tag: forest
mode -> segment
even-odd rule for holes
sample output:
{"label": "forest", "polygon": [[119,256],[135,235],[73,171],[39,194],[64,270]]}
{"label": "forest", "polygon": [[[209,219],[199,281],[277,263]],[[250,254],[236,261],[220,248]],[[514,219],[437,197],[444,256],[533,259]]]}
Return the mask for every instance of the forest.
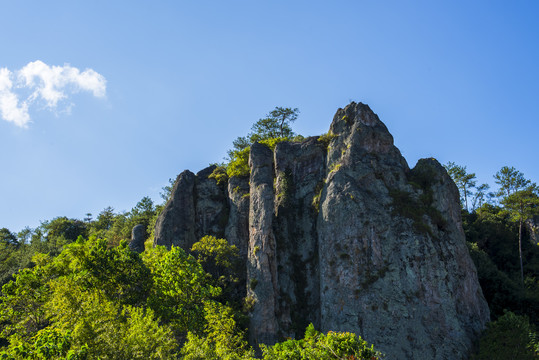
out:
{"label": "forest", "polygon": [[[163,188],[161,203],[156,204],[148,197],[143,198],[128,212],[117,212],[109,206],[95,216],[89,212],[83,220],[60,216],[43,222],[36,228],[26,228],[16,233],[6,228],[0,228],[0,282],[2,289],[0,300],[0,359],[356,359],[382,359],[383,354],[356,334],[343,332],[321,333],[311,325],[306,328],[304,339],[285,339],[272,346],[249,346],[247,326],[250,305],[248,299],[239,299],[235,292],[238,282],[238,250],[225,240],[205,235],[188,251],[153,246],[155,223],[171,193],[174,181],[170,178],[170,185]],[[491,320],[476,346],[472,359],[536,359],[539,355],[539,340],[536,329],[539,319],[539,186],[514,167],[505,166],[492,175],[498,187],[492,191],[463,166],[450,162],[444,166],[458,188],[461,196],[463,226],[470,254],[477,269],[480,284],[491,313]],[[251,133],[235,140],[227,162],[219,165],[212,175],[218,182],[221,177],[246,176],[250,143],[260,142],[272,147],[279,141],[300,141],[303,137],[292,132],[291,123],[298,118],[299,109],[277,107],[253,125]],[[139,253],[130,250],[131,230],[140,223],[146,228],[145,252]],[[332,134],[324,134],[321,141],[326,141]]]}

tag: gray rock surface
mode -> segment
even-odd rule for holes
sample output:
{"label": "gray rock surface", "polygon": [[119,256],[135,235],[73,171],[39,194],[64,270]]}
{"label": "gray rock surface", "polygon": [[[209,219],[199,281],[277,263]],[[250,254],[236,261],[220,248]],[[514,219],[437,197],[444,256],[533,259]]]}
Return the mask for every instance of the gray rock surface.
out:
{"label": "gray rock surface", "polygon": [[162,245],[169,248],[173,245],[178,246],[188,251],[197,240],[195,234],[195,196],[194,191],[196,176],[191,172],[187,170],[178,175],[172,190],[171,196],[165,206],[156,223],[154,241],[154,245]]}
{"label": "gray rock surface", "polygon": [[536,215],[526,221],[526,224],[527,230],[530,235],[530,241],[535,244],[539,243],[539,215]]}
{"label": "gray rock surface", "polygon": [[250,340],[256,345],[261,343],[272,344],[278,340],[278,326],[276,317],[277,303],[279,296],[279,286],[277,276],[276,247],[272,226],[274,205],[273,181],[274,177],[273,160],[273,153],[267,146],[255,142],[251,147],[249,162],[251,171],[250,182],[249,238],[247,269],[247,296],[255,302],[250,317]]}
{"label": "gray rock surface", "polygon": [[232,245],[237,247],[240,259],[240,263],[239,268],[245,270],[237,274],[238,280],[238,286],[234,295],[241,300],[246,297],[247,288],[246,284],[247,272],[247,258],[249,239],[249,220],[250,192],[249,178],[243,178],[233,177],[228,180],[228,194],[229,216],[227,225],[225,229],[225,239]]}
{"label": "gray rock surface", "polygon": [[227,184],[219,185],[207,177],[213,168],[206,169],[195,175],[187,171],[179,175],[172,196],[156,224],[155,244],[180,246],[187,250],[202,236],[222,234],[239,249],[246,272],[240,276],[252,309],[250,316],[250,339],[253,344],[271,344],[284,338],[301,336],[309,321],[323,331],[350,331],[358,334],[386,354],[388,359],[466,359],[473,343],[489,319],[489,310],[480,288],[475,268],[467,249],[461,221],[458,190],[442,166],[435,159],[423,159],[411,170],[393,143],[393,138],[385,126],[367,105],[353,103],[338,110],[331,125],[329,146],[316,137],[297,143],[280,142],[274,151],[261,144],[252,144],[250,158],[250,178],[230,178]]}
{"label": "gray rock surface", "polygon": [[277,315],[282,336],[293,337],[302,337],[309,322],[320,328],[320,320],[319,297],[320,299],[317,224],[318,203],[325,175],[325,148],[316,136],[299,143],[282,142],[277,145],[274,153],[275,163],[275,212],[273,227],[277,247],[278,275],[280,294]]}
{"label": "gray rock surface", "polygon": [[320,263],[321,321],[323,330],[354,331],[394,359],[465,359],[473,342],[489,319],[489,310],[478,283],[476,270],[467,250],[461,222],[458,190],[443,168],[435,159],[420,160],[414,169],[410,171],[385,126],[366,105],[353,103],[338,111],[331,126],[331,131],[338,136],[331,141],[327,162],[328,171],[318,221]]}
{"label": "gray rock surface", "polygon": [[131,240],[129,244],[129,246],[130,250],[135,252],[142,253],[145,249],[146,231],[145,226],[141,224],[138,224],[133,227],[131,236]]}
{"label": "gray rock surface", "polygon": [[205,235],[210,235],[222,238],[225,232],[225,227],[228,221],[228,204],[225,184],[218,185],[215,179],[209,177],[217,166],[213,165],[197,173],[195,185],[195,216],[196,222],[195,233],[197,241]]}
{"label": "gray rock surface", "polygon": [[225,229],[225,237],[230,244],[237,246],[241,259],[247,259],[247,255],[249,238],[249,216],[250,192],[249,178],[245,178],[231,177],[228,182],[228,194],[229,216],[227,225]]}

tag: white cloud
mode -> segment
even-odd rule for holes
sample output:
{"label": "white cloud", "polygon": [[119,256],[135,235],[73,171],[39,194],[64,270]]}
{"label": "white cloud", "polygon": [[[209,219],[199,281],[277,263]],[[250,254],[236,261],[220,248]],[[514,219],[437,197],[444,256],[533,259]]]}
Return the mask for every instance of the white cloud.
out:
{"label": "white cloud", "polygon": [[[50,110],[55,110],[60,103],[68,99],[69,94],[84,91],[90,92],[96,97],[104,97],[106,93],[106,80],[103,76],[91,69],[86,69],[82,72],[78,69],[69,65],[59,66],[50,66],[39,60],[30,63],[14,73],[5,68],[0,68],[0,115],[4,120],[12,122],[21,127],[26,127],[30,119],[28,107],[42,99]],[[30,94],[21,101],[16,90],[29,90]],[[68,112],[72,104],[68,104],[66,108]]]}
{"label": "white cloud", "polygon": [[13,84],[11,80],[12,74],[7,68],[0,68],[0,115],[5,121],[14,122],[17,126],[26,127],[28,122],[31,120],[28,112],[28,107],[27,103],[22,103],[19,107],[19,101],[17,95],[12,92]]}

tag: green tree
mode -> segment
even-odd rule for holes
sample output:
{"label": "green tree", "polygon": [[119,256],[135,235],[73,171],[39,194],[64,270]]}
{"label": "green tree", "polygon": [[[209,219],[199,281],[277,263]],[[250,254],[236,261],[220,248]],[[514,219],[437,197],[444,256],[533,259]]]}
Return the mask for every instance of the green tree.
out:
{"label": "green tree", "polygon": [[90,358],[95,359],[173,359],[177,345],[171,329],[166,325],[160,325],[159,320],[151,309],[122,304],[111,300],[107,294],[96,288],[87,289],[71,277],[60,277],[51,284],[53,290],[51,300],[46,304],[47,313],[56,326],[63,331],[70,331],[73,337],[74,347],[79,348],[87,345]]}
{"label": "green tree", "polygon": [[144,262],[150,268],[153,278],[153,286],[147,303],[161,319],[171,324],[176,334],[180,336],[190,331],[200,333],[204,326],[204,302],[220,294],[221,289],[210,285],[208,277],[202,267],[194,258],[179,247],[173,247],[170,251],[160,245],[143,253]]}
{"label": "green tree", "polygon": [[476,187],[476,191],[473,195],[472,204],[472,209],[474,210],[482,206],[485,201],[491,194],[492,193],[487,193],[490,187],[488,184],[484,183]]}
{"label": "green tree", "polygon": [[191,250],[203,267],[208,272],[214,274],[217,278],[230,271],[226,269],[234,269],[239,257],[237,247],[228,243],[226,239],[219,239],[210,235],[204,237],[192,246]]}
{"label": "green tree", "polygon": [[40,228],[44,235],[44,241],[48,244],[49,250],[55,253],[59,253],[64,245],[74,242],[79,236],[86,237],[88,232],[86,224],[80,220],[74,219],[69,219],[66,217],[58,217],[51,220],[42,222]]}
{"label": "green tree", "polygon": [[272,138],[284,138],[291,139],[295,135],[292,130],[290,124],[297,119],[299,111],[297,108],[294,109],[288,108],[277,107],[269,113],[266,117],[257,121],[252,127],[252,133],[248,136],[251,143]]}
{"label": "green tree", "polygon": [[21,244],[26,244],[30,243],[31,238],[33,233],[33,230],[29,227],[27,226],[17,233],[18,242]]}
{"label": "green tree", "polygon": [[346,332],[330,332],[327,334],[323,334],[315,330],[314,326],[311,324],[307,327],[304,339],[300,340],[288,340],[270,347],[265,346],[261,346],[264,360],[276,360],[285,359],[292,360],[315,359],[325,360],[342,359],[373,360],[380,359],[382,355],[364,340],[352,333]]}
{"label": "green tree", "polygon": [[213,236],[204,236],[201,240],[192,245],[191,251],[206,272],[212,276],[212,285],[222,288],[222,292],[219,299],[225,302],[236,301],[238,306],[241,301],[236,297],[239,283],[238,275],[242,270],[240,266],[239,255],[237,247],[228,243],[226,239],[219,239]]}
{"label": "green tree", "polygon": [[0,352],[0,359],[5,360],[31,359],[34,360],[62,360],[66,359],[73,360],[86,360],[88,357],[88,346],[83,346],[78,349],[73,349],[73,337],[69,331],[61,331],[52,327],[48,327],[37,332],[37,334],[27,341],[19,338],[13,339],[8,348]]}
{"label": "green tree", "polygon": [[[82,252],[73,251],[74,258],[80,266],[77,271],[84,275],[83,282],[87,288],[100,289],[109,299],[123,304],[136,305],[141,305],[145,303],[150,291],[152,284],[150,269],[143,263],[142,259],[138,253],[130,251],[126,242],[122,241],[118,247],[108,247],[107,240],[102,239],[89,240],[90,245],[84,245],[89,250]],[[60,256],[56,261],[59,262],[64,261],[64,257]]]}
{"label": "green tree", "polygon": [[98,215],[97,219],[91,222],[90,227],[90,235],[94,235],[100,238],[104,238],[107,231],[111,228],[114,223],[115,213],[113,208],[109,206],[102,210]]}
{"label": "green tree", "polygon": [[[147,305],[148,296],[154,284],[150,271],[138,254],[130,251],[124,241],[119,247],[107,247],[107,241],[93,238],[85,241],[80,235],[76,242],[66,246],[56,258],[43,254],[36,254],[33,259],[35,266],[30,269],[24,269],[14,276],[14,280],[4,285],[0,299],[0,324],[3,336],[9,343],[5,357],[17,351],[31,351],[35,356],[35,342],[42,329],[57,329],[62,334],[69,333],[72,340],[69,349],[75,351],[88,348],[88,358],[115,359],[174,359],[177,345],[172,327],[163,323],[154,310]],[[174,293],[174,286],[159,291]],[[52,350],[57,344],[53,340],[47,346]],[[190,283],[187,287],[196,288],[200,284]],[[41,358],[19,355],[14,358]],[[171,282],[179,279],[169,274]],[[51,353],[49,358],[56,358],[56,353]],[[188,275],[188,281],[194,279]]]}
{"label": "green tree", "polygon": [[249,174],[248,160],[249,156],[250,145],[255,142],[266,143],[272,150],[275,146],[276,142],[292,140],[296,135],[292,130],[291,123],[297,119],[299,112],[298,108],[287,108],[277,107],[269,112],[265,118],[259,120],[252,126],[251,131],[246,137],[239,137],[233,141],[233,148],[228,151],[229,161],[227,165],[227,173],[229,177],[236,176],[245,176]]}
{"label": "green tree", "polygon": [[133,227],[139,224],[143,225],[146,230],[148,236],[150,232],[149,226],[156,211],[153,202],[149,196],[144,196],[132,209],[128,215],[129,220],[127,228],[128,238],[130,237],[131,231]]}
{"label": "green tree", "polygon": [[2,287],[2,297],[0,297],[0,315],[1,333],[2,337],[7,338],[16,334],[18,338],[25,339],[29,338],[48,325],[48,321],[43,306],[49,300],[50,294],[48,283],[49,277],[48,270],[38,265],[31,269],[23,269],[16,274],[14,280],[9,282]]}
{"label": "green tree", "polygon": [[175,181],[173,178],[169,178],[168,183],[169,184],[163,187],[162,186],[162,191],[160,192],[160,196],[163,200],[165,204],[169,199],[172,193],[173,188],[175,183]]}
{"label": "green tree", "polygon": [[233,141],[233,149],[229,152],[229,156],[232,158],[234,151],[240,151],[249,147],[252,143],[275,138],[292,139],[295,135],[291,127],[291,123],[298,119],[299,110],[296,108],[288,108],[276,107],[275,109],[269,112],[265,118],[259,119],[256,123],[252,125],[251,132],[245,137],[239,137]]}
{"label": "green tree", "polygon": [[15,234],[14,234],[6,228],[1,228],[0,231],[0,285],[5,284],[18,269],[19,269],[21,245],[19,244],[19,240]]}
{"label": "green tree", "polygon": [[500,188],[496,194],[498,197],[503,198],[504,196],[508,196],[517,191],[524,188],[530,184],[530,180],[525,179],[524,174],[512,167],[504,166],[494,175],[495,181],[500,187]]}
{"label": "green tree", "polygon": [[253,360],[254,352],[245,339],[245,333],[239,328],[234,318],[232,309],[217,302],[211,301],[207,301],[204,306],[206,323],[202,337],[189,331],[187,338],[188,339],[181,352],[184,360],[243,360]]}
{"label": "green tree", "polygon": [[0,231],[0,243],[2,243],[10,245],[15,245],[15,246],[19,245],[18,239],[16,235],[12,233],[9,229],[5,228],[1,228]]}
{"label": "green tree", "polygon": [[516,315],[511,312],[507,312],[504,316],[500,317],[496,322],[489,323],[487,328],[480,340],[479,351],[477,359],[482,360],[497,360],[516,359],[520,360],[533,359],[537,359],[537,346],[536,337],[533,328],[526,317]]}
{"label": "green tree", "polygon": [[517,188],[518,190],[512,192],[503,198],[501,202],[504,206],[506,210],[508,210],[513,221],[518,222],[519,226],[518,237],[518,243],[520,264],[520,268],[522,284],[524,284],[524,275],[522,253],[522,233],[524,222],[529,218],[538,212],[539,206],[539,197],[538,195],[539,189],[536,184],[529,184],[530,182],[527,179],[524,183],[528,184],[525,188]]}
{"label": "green tree", "polygon": [[461,196],[461,202],[464,209],[468,210],[468,196],[472,195],[471,190],[475,186],[476,182],[476,177],[475,173],[467,173],[466,166],[461,166],[457,165],[453,162],[449,162],[444,166],[448,173],[455,183],[456,184]]}

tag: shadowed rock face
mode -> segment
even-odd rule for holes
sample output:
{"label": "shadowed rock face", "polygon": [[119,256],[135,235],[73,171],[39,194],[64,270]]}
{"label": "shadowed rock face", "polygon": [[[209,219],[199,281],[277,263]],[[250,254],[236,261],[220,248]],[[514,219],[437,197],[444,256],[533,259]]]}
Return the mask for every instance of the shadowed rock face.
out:
{"label": "shadowed rock face", "polygon": [[325,147],[314,136],[301,143],[291,143],[285,142],[278,144],[275,150],[275,198],[273,230],[277,243],[276,255],[279,267],[278,275],[280,294],[278,306],[279,325],[282,335],[289,337],[302,337],[306,328],[311,322],[320,329],[320,312],[319,303],[320,299],[317,224],[318,203],[325,176]]}
{"label": "shadowed rock face", "polygon": [[229,178],[227,190],[206,177],[212,170],[206,169],[195,175],[186,171],[179,176],[170,199],[156,225],[156,244],[177,245],[187,249],[203,235],[225,234],[228,240],[239,248],[245,267],[245,274],[242,278],[247,295],[254,304],[250,321],[250,336],[253,344],[276,342],[287,336],[300,337],[309,321],[324,331],[353,331],[394,359],[465,359],[474,340],[489,319],[489,311],[478,283],[476,271],[467,250],[461,222],[458,190],[442,166],[435,159],[423,159],[411,170],[393,143],[393,138],[385,126],[367,105],[352,103],[336,113],[330,129],[334,136],[327,147],[316,137],[297,143],[280,143],[273,152],[262,144],[252,144],[250,157],[251,179]]}
{"label": "shadowed rock face", "polygon": [[272,230],[274,200],[273,181],[273,154],[271,150],[263,145],[256,143],[251,146],[250,155],[250,165],[251,169],[250,186],[249,236],[247,272],[249,286],[247,292],[248,296],[252,297],[256,302],[250,317],[251,340],[255,343],[275,343],[278,339],[278,327],[276,315],[279,295],[279,286],[277,276],[277,269],[275,237]]}
{"label": "shadowed rock face", "polygon": [[140,224],[133,226],[131,238],[129,245],[130,250],[136,252],[141,253],[145,250],[145,246],[144,243],[146,239],[146,229],[144,225]]}
{"label": "shadowed rock face", "polygon": [[195,232],[196,223],[195,222],[195,196],[194,191],[196,176],[188,170],[184,170],[177,178],[174,186],[172,190],[171,196],[157,220],[155,230],[154,245],[162,245],[169,248],[173,245],[189,250],[196,241]]}
{"label": "shadowed rock face", "polygon": [[228,221],[229,214],[228,213],[229,208],[227,198],[225,191],[225,185],[218,185],[215,180],[208,177],[217,166],[211,166],[197,173],[195,184],[195,217],[196,225],[195,227],[196,241],[206,235],[211,235],[222,238],[225,232],[225,227]]}
{"label": "shadowed rock face", "polygon": [[475,268],[467,250],[461,222],[458,190],[441,165],[434,159],[421,159],[412,171],[393,144],[392,137],[378,118],[365,104],[352,104],[338,111],[331,126],[336,137],[332,140],[328,154],[326,186],[322,195],[318,225],[318,237],[320,253],[321,322],[323,330],[355,331],[395,358],[420,359],[466,358],[467,351],[489,318],[489,311],[478,282]]}

